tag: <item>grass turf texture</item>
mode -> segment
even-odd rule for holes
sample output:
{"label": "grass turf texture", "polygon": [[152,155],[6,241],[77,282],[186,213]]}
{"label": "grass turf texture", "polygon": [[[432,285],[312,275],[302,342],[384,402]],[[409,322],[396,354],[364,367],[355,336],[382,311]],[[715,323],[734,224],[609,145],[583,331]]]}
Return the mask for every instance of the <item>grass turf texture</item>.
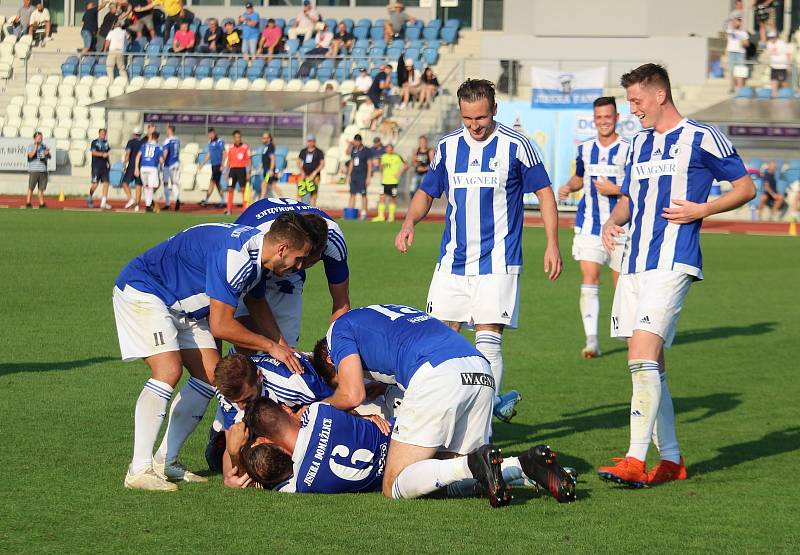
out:
{"label": "grass turf texture", "polygon": [[[798,552],[797,508],[800,492],[794,473],[800,441],[797,413],[797,277],[800,273],[800,252],[793,238],[711,235],[703,236],[707,281],[692,286],[667,363],[690,480],[635,492],[600,482],[592,469],[626,452],[630,386],[623,344],[608,339],[607,324],[612,294],[609,274],[602,288],[601,346],[607,355],[591,361],[579,358],[583,337],[578,310],[579,270],[569,257],[571,234],[562,229],[561,244],[567,268],[557,283],[548,283],[541,270],[542,229],[525,229],[526,272],[522,276],[521,328],[505,337],[506,386],[518,389],[524,398],[513,424],[495,423],[495,438],[506,454],[516,454],[534,443],[547,442],[581,473],[577,503],[567,506],[518,488],[511,508],[491,511],[485,500],[387,500],[378,495],[307,496],[224,489],[219,475],[206,484],[181,484],[179,493],[153,494],[123,490],[123,476],[132,451],[133,405],[148,374],[143,363],[120,362],[110,297],[114,277],[129,259],[181,229],[207,220],[209,216],[109,214],[6,210],[1,212],[0,317],[0,383],[3,430],[0,552],[151,552],[174,548],[190,553],[218,548],[230,552],[524,552]],[[388,301],[423,307],[441,232],[439,224],[419,224],[414,247],[405,257],[392,249],[393,236],[399,225],[344,222],[351,262],[352,306]],[[312,269],[306,288],[301,346],[307,350],[326,329],[330,305],[321,268]],[[204,469],[203,449],[214,406],[183,449],[182,459],[194,470]]]}

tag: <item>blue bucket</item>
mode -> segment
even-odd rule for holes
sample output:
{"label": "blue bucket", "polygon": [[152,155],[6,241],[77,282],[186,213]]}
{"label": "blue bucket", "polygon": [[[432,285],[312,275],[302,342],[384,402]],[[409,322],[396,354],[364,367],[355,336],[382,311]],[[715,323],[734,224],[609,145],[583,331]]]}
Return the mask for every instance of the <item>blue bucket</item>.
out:
{"label": "blue bucket", "polygon": [[358,217],[358,209],[356,208],[344,208],[343,214],[345,220],[356,220]]}

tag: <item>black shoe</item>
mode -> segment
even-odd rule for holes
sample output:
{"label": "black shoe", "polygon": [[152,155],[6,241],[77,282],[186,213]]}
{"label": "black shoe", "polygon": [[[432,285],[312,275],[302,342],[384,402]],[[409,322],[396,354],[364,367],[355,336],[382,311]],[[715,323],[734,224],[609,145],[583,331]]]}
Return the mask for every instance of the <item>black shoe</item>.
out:
{"label": "black shoe", "polygon": [[27,208],[25,209],[31,209],[32,207],[32,203],[26,203],[25,207]]}
{"label": "black shoe", "polygon": [[561,503],[570,503],[576,500],[575,488],[577,480],[576,473],[567,471],[556,462],[556,455],[549,446],[541,444],[531,448],[525,453],[518,457],[523,471],[527,477],[549,491],[556,500]]}
{"label": "black shoe", "polygon": [[165,211],[170,211],[170,205],[165,205],[162,210]]}
{"label": "black shoe", "polygon": [[145,207],[145,211],[148,212],[153,212],[153,205],[149,205]]}
{"label": "black shoe", "polygon": [[510,488],[504,481],[501,468],[502,458],[501,451],[490,443],[479,448],[467,456],[468,466],[474,478],[479,482],[483,494],[488,497],[490,505],[496,508],[506,506],[511,502]]}
{"label": "black shoe", "polygon": [[174,210],[179,212],[181,204],[180,200],[176,200]]}
{"label": "black shoe", "polygon": [[206,198],[199,203],[199,205],[202,207],[206,207],[208,203]]}
{"label": "black shoe", "polygon": [[39,209],[47,209],[47,206],[44,202],[39,205]]}

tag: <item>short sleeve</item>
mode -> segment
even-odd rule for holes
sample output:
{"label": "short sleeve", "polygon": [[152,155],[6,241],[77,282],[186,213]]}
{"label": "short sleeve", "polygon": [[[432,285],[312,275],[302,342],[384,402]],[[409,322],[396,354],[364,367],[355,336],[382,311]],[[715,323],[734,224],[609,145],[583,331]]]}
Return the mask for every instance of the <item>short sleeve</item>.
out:
{"label": "short sleeve", "polygon": [[742,160],[729,139],[713,126],[708,126],[705,130],[700,146],[703,163],[717,181],[733,181],[747,175],[747,170]]}
{"label": "short sleeve", "polygon": [[317,149],[319,154],[319,158],[320,160],[324,160],[324,153],[321,149]]}
{"label": "short sleeve", "polygon": [[516,157],[516,161],[520,166],[520,173],[522,180],[522,189],[523,193],[533,193],[546,187],[550,186],[551,182],[542,162],[541,158],[531,142],[527,138],[519,141]]}
{"label": "short sleeve", "polygon": [[329,230],[327,243],[322,258],[326,277],[329,284],[338,284],[344,282],[349,276],[349,269],[347,261],[347,247],[343,235],[333,230]]}
{"label": "short sleeve", "polygon": [[216,393],[216,397],[220,406],[223,417],[223,429],[228,430],[236,423],[242,420],[243,413],[236,405],[229,401],[218,391]]}
{"label": "short sleeve", "polygon": [[624,195],[629,196],[629,192],[631,179],[631,174],[633,162],[635,141],[635,136],[629,147],[624,168],[624,173],[623,180],[620,191]]}
{"label": "short sleeve", "polygon": [[236,307],[243,293],[248,290],[248,286],[256,275],[256,269],[247,255],[237,251],[226,249],[212,254],[209,259],[206,277],[206,293],[210,297],[231,306]]}
{"label": "short sleeve", "polygon": [[585,174],[585,169],[583,159],[583,145],[579,145],[577,149],[577,153],[575,161],[575,176],[583,178]]}
{"label": "short sleeve", "polygon": [[436,150],[434,157],[430,165],[429,170],[425,175],[420,185],[420,189],[433,198],[439,198],[447,189],[445,143],[441,142]]}
{"label": "short sleeve", "polygon": [[330,357],[335,367],[337,367],[343,359],[350,355],[359,353],[358,348],[354,340],[351,326],[349,322],[340,318],[335,321],[329,329],[327,336],[327,341]]}

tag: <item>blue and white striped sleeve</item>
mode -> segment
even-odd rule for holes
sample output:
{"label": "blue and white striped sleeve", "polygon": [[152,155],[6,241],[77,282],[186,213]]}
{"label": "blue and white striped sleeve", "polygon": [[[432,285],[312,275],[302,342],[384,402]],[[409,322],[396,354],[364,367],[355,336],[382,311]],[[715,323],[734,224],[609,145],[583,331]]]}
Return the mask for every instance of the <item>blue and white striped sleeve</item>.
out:
{"label": "blue and white striped sleeve", "polygon": [[447,189],[447,181],[446,165],[445,161],[446,157],[446,145],[445,141],[440,141],[430,165],[428,171],[425,175],[420,185],[420,189],[433,198],[439,198]]}
{"label": "blue and white striped sleeve", "polygon": [[257,270],[250,258],[247,251],[236,251],[228,249],[210,256],[206,276],[206,294],[210,297],[231,306],[236,307],[243,293],[248,290],[257,274]]}
{"label": "blue and white striped sleeve", "polygon": [[327,245],[322,257],[324,267],[327,280],[329,284],[337,284],[342,283],[349,278],[349,269],[347,261],[347,248],[344,236],[336,225],[337,229],[329,229],[328,236]]}
{"label": "blue and white striped sleeve", "polygon": [[521,167],[522,189],[524,193],[533,193],[551,185],[551,181],[543,164],[542,159],[539,153],[531,142],[527,137],[519,139],[516,158]]}
{"label": "blue and white striped sleeve", "polygon": [[702,155],[702,160],[704,164],[715,178],[720,181],[733,181],[747,175],[747,170],[731,141],[714,126],[695,124],[703,129],[703,136],[700,142],[700,148]]}
{"label": "blue and white striped sleeve", "polygon": [[585,173],[585,169],[583,159],[583,144],[577,146],[577,153],[575,161],[575,176],[583,178]]}

